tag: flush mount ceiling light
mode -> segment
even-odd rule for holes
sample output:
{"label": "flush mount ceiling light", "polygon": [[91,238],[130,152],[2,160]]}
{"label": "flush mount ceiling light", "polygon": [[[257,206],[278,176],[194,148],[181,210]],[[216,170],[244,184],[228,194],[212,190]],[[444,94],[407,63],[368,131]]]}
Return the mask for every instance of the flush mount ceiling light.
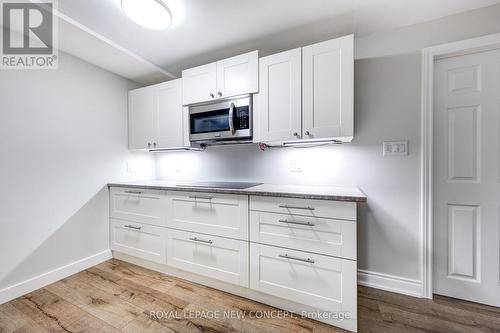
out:
{"label": "flush mount ceiling light", "polygon": [[163,30],[169,27],[172,22],[172,16],[170,11],[166,4],[161,0],[121,0],[121,5],[123,10],[128,17],[137,24],[149,29],[158,30]]}

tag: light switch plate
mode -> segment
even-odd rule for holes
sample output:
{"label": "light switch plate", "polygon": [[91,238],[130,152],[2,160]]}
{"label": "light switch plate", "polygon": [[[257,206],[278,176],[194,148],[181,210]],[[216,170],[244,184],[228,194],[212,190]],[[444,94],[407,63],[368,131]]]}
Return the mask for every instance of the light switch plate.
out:
{"label": "light switch plate", "polygon": [[408,149],[409,145],[407,140],[403,141],[384,141],[383,144],[383,156],[405,156],[409,155],[409,151]]}
{"label": "light switch plate", "polygon": [[127,173],[132,173],[133,171],[133,164],[130,162],[129,161],[126,165],[126,169]]}

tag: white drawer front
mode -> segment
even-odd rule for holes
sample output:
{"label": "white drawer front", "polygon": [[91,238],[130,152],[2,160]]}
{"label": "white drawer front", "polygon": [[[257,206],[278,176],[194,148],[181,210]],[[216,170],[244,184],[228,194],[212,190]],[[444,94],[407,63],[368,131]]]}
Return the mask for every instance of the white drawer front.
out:
{"label": "white drawer front", "polygon": [[244,240],[248,240],[248,197],[244,195],[233,195],[183,192],[167,192],[167,226],[177,229],[239,239]]}
{"label": "white drawer front", "polygon": [[168,236],[167,247],[167,265],[194,273],[241,286],[248,287],[249,251],[249,242],[225,238],[169,229],[167,232]]}
{"label": "white drawer front", "polygon": [[166,229],[149,225],[126,221],[116,220],[111,220],[111,249],[120,252],[144,259],[164,264],[166,263],[166,238],[165,233]]}
{"label": "white drawer front", "polygon": [[[357,301],[356,297],[357,293],[356,262],[351,260],[341,259],[269,246],[250,243],[250,287],[256,290],[325,311],[339,311],[348,312],[351,317],[356,318]],[[290,259],[282,258],[289,255]]]}
{"label": "white drawer front", "polygon": [[110,202],[111,210],[110,214],[112,218],[114,218],[142,223],[164,226],[165,222],[164,210],[162,207],[164,204],[164,196],[161,191],[127,188],[111,188],[110,193]]}
{"label": "white drawer front", "polygon": [[322,254],[346,258],[356,260],[356,223],[352,221],[328,219],[293,215],[289,215],[254,211],[250,211],[250,241],[255,242]]}
{"label": "white drawer front", "polygon": [[356,203],[352,202],[348,202],[321,200],[313,200],[289,198],[250,196],[250,210],[257,211],[273,212],[278,213],[296,215],[342,219],[356,221]]}

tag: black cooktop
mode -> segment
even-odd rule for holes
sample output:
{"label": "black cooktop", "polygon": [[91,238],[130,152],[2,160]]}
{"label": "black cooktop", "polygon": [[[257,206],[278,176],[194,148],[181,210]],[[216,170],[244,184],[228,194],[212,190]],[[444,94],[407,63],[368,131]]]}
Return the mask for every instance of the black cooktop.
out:
{"label": "black cooktop", "polygon": [[202,182],[196,182],[179,184],[175,185],[178,187],[195,188],[211,188],[232,189],[247,189],[261,184],[263,183],[251,182],[230,182],[210,181],[206,181]]}

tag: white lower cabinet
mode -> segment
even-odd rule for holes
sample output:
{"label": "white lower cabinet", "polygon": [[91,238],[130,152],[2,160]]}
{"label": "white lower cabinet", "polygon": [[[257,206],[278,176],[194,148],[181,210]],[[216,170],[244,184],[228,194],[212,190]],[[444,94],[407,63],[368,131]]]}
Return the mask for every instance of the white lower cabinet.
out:
{"label": "white lower cabinet", "polygon": [[[230,194],[172,191],[159,191],[117,187],[110,190],[111,228],[111,249],[144,260],[162,264],[174,275],[190,279],[178,269],[193,274],[193,281],[215,287],[230,290],[236,294],[292,311],[325,311],[318,320],[354,331],[357,325],[356,203],[277,197],[266,197]],[[344,315],[346,321],[329,319]]]}
{"label": "white lower cabinet", "polygon": [[357,292],[356,261],[342,259],[298,251],[277,247],[251,243],[250,248],[250,287],[255,290],[319,309],[332,312],[348,312],[351,318],[356,318]]}
{"label": "white lower cabinet", "polygon": [[248,287],[248,271],[249,265],[248,261],[249,243],[245,241],[224,238],[215,236],[175,230],[170,229],[167,233],[167,265],[190,272],[241,286]]}
{"label": "white lower cabinet", "polygon": [[167,192],[167,202],[166,206],[167,218],[167,226],[173,228],[187,231],[191,231],[244,240],[248,240],[248,196],[244,195],[234,195],[207,193],[185,192],[173,192]]}
{"label": "white lower cabinet", "polygon": [[111,248],[112,250],[127,254],[143,259],[163,264],[166,264],[166,229],[159,227],[132,222],[112,219],[111,222]]}

